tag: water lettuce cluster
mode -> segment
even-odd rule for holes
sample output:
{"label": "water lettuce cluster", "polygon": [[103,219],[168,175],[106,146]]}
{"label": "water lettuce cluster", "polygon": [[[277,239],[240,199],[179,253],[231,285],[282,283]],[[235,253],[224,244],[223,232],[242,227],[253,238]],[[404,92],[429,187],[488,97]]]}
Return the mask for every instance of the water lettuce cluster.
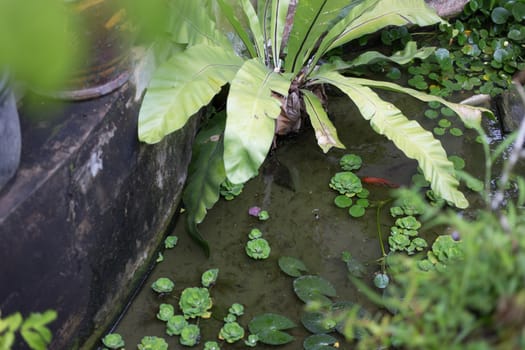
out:
{"label": "water lettuce cluster", "polygon": [[207,288],[191,287],[183,290],[179,303],[180,308],[182,311],[186,319],[199,317],[204,318],[209,318],[211,314],[210,310],[212,306],[212,301],[209,292]]}

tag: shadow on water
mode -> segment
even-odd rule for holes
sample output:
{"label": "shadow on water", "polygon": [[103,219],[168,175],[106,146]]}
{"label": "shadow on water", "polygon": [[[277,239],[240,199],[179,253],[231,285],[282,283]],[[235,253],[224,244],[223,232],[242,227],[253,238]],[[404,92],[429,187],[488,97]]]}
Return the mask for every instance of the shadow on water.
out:
{"label": "shadow on water", "polygon": [[[245,328],[254,315],[270,312],[286,315],[300,326],[290,331],[297,338],[294,342],[277,348],[285,350],[301,349],[303,340],[309,333],[299,324],[304,304],[294,295],[292,284],[293,279],[280,271],[277,262],[280,256],[291,256],[303,260],[312,274],[320,275],[332,283],[338,292],[335,301],[350,301],[374,310],[367,298],[354,287],[347,277],[346,268],[340,257],[343,250],[348,251],[367,266],[367,280],[372,281],[374,272],[379,270],[376,260],[381,256],[376,230],[375,209],[369,208],[364,218],[352,219],[345,210],[334,207],[333,200],[336,193],[328,187],[329,180],[340,169],[338,163],[340,157],[348,152],[362,156],[364,166],[356,173],[360,176],[381,177],[402,185],[408,185],[412,175],[416,173],[416,162],[408,159],[385,138],[374,133],[346,97],[332,97],[329,101],[330,114],[339,131],[342,142],[347,146],[347,150],[332,150],[326,155],[317,147],[313,133],[309,129],[292,140],[282,142],[273,155],[286,170],[272,171],[268,169],[247,183],[241,195],[232,201],[221,199],[209,213],[199,228],[211,246],[211,255],[207,259],[201,250],[184,232],[184,216],[172,233],[179,237],[179,243],[174,249],[164,251],[164,261],[157,265],[115,331],[123,336],[129,349],[134,347],[144,335],[164,336],[172,348],[182,348],[177,337],[166,336],[164,323],[155,318],[160,303],[178,304],[178,297],[184,288],[200,286],[200,276],[206,269],[219,268],[219,278],[211,293],[214,303],[212,319],[199,321],[204,336],[197,348],[201,349],[204,341],[215,340],[230,305],[236,302],[245,305],[245,314],[238,320]],[[468,170],[479,170],[484,163],[480,145],[473,142],[476,135],[466,131],[463,137],[445,137],[449,152],[466,158]],[[255,261],[246,256],[244,249],[250,230],[255,227],[260,228],[273,249],[268,260]],[[425,106],[410,98],[388,95],[410,118],[417,117],[430,131],[434,122],[422,118]],[[158,277],[168,277],[175,281],[175,290],[167,296],[159,297],[149,287]],[[248,215],[248,208],[256,205],[268,210],[271,218],[263,223]],[[389,188],[366,186],[371,191],[370,202],[387,199],[389,195]],[[381,219],[383,238],[387,235],[392,222],[386,210]],[[222,345],[224,349],[243,349],[247,347],[241,342],[233,345]],[[259,343],[257,349],[276,349]],[[349,348],[342,343],[341,349]]]}

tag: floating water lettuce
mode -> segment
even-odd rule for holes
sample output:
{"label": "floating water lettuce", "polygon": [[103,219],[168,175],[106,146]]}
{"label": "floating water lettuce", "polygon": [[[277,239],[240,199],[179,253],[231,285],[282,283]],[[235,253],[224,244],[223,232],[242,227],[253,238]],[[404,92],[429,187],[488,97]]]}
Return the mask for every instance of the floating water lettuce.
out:
{"label": "floating water lettuce", "polygon": [[245,184],[234,184],[230,181],[227,178],[220,186],[220,194],[227,200],[232,200],[236,197],[242,192],[244,185]]}
{"label": "floating water lettuce", "polygon": [[251,240],[263,237],[262,236],[262,232],[259,229],[255,228],[253,228],[250,232],[248,236],[250,240]]}
{"label": "floating water lettuce", "polygon": [[167,322],[174,314],[174,309],[173,305],[169,304],[162,303],[159,307],[159,310],[156,316],[159,320]]}
{"label": "floating water lettuce", "polygon": [[168,293],[172,291],[174,287],[174,282],[172,281],[168,278],[163,277],[158,279],[151,285],[151,287],[155,292],[160,293]]}
{"label": "floating water lettuce", "polygon": [[218,337],[220,340],[224,340],[228,343],[233,343],[243,338],[245,333],[244,329],[236,322],[229,322],[224,324],[219,333]]}
{"label": "floating water lettuce", "polygon": [[168,345],[166,341],[162,338],[154,336],[146,336],[141,339],[141,343],[137,345],[138,350],[166,350],[168,349]]}
{"label": "floating water lettuce", "polygon": [[178,237],[176,236],[167,236],[164,242],[165,248],[170,249],[175,247],[178,242]]}
{"label": "floating water lettuce", "polygon": [[207,288],[191,287],[183,290],[179,303],[179,305],[186,319],[191,318],[199,317],[204,318],[208,318],[211,316],[211,312],[209,310],[212,306],[212,301]]}
{"label": "floating water lettuce", "polygon": [[105,336],[102,340],[102,342],[107,348],[112,349],[119,349],[124,347],[125,343],[121,335],[116,333],[110,333]]}
{"label": "floating water lettuce", "polygon": [[218,343],[214,341],[207,341],[204,343],[204,347],[203,350],[220,350],[220,347]]}
{"label": "floating water lettuce", "polygon": [[185,317],[182,315],[172,315],[168,320],[166,326],[166,333],[171,336],[176,335],[180,335],[183,329],[189,324]]}
{"label": "floating water lettuce", "polygon": [[234,303],[229,309],[229,313],[234,315],[237,316],[242,316],[244,313],[244,307],[243,305],[238,303]]}
{"label": "floating water lettuce", "polygon": [[258,239],[253,239],[247,242],[245,249],[247,255],[254,259],[265,259],[269,257],[271,250],[270,246],[267,240],[263,238],[256,238]]}
{"label": "floating water lettuce", "polygon": [[245,341],[245,345],[249,347],[254,347],[256,346],[258,341],[259,341],[259,337],[258,336],[254,334],[250,334],[246,340]]}
{"label": "floating water lettuce", "polygon": [[362,190],[362,185],[361,181],[358,176],[351,172],[347,171],[345,172],[338,172],[331,178],[329,186],[333,189],[339,192],[340,194],[349,196],[350,197],[354,196]]}
{"label": "floating water lettuce", "polygon": [[209,287],[215,284],[216,281],[218,277],[219,269],[215,268],[216,269],[210,269],[204,272],[201,277],[201,282],[204,287]]}
{"label": "floating water lettuce", "polygon": [[340,166],[343,170],[348,171],[356,170],[360,168],[362,164],[362,160],[360,156],[353,154],[347,154],[342,157],[341,158],[339,162]]}
{"label": "floating water lettuce", "polygon": [[269,213],[265,210],[261,210],[259,214],[258,215],[258,219],[261,221],[265,221],[269,219],[270,217]]}
{"label": "floating water lettuce", "polygon": [[181,345],[188,346],[193,346],[197,344],[199,342],[200,338],[200,329],[197,325],[191,324],[189,324],[183,328],[180,335],[179,341]]}

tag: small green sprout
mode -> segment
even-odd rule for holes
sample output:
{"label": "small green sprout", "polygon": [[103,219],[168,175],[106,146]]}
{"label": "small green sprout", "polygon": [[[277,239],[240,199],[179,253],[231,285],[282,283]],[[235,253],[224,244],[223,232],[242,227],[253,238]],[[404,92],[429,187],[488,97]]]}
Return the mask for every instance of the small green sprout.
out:
{"label": "small green sprout", "polygon": [[246,254],[250,257],[254,259],[265,259],[269,257],[271,249],[268,241],[263,238],[259,238],[248,241],[245,248]]}
{"label": "small green sprout", "polygon": [[256,346],[259,339],[259,337],[258,336],[254,334],[250,334],[247,340],[245,340],[245,345],[249,347],[254,347]]}
{"label": "small green sprout", "polygon": [[163,303],[159,305],[159,310],[156,316],[159,320],[167,322],[174,314],[174,309],[173,305],[169,304],[165,304]]}
{"label": "small green sprout", "polygon": [[211,314],[210,310],[212,306],[212,301],[207,288],[191,287],[193,288],[187,288],[183,290],[179,303],[179,305],[186,319],[191,318],[200,317],[205,318],[209,318]]}
{"label": "small green sprout", "polygon": [[151,285],[151,287],[155,292],[160,293],[168,293],[172,291],[174,287],[174,282],[173,282],[168,278],[163,277],[158,279]]}
{"label": "small green sprout", "polygon": [[173,248],[177,245],[178,241],[178,237],[176,236],[167,236],[164,242],[165,248],[169,249]]}
{"label": "small green sprout", "polygon": [[139,350],[166,350],[168,349],[168,345],[166,341],[162,338],[154,336],[146,336],[141,339],[141,343],[137,345],[138,349]]}
{"label": "small green sprout", "polygon": [[330,188],[331,188],[339,192],[340,194],[345,195],[352,197],[358,193],[362,190],[362,184],[360,179],[354,173],[346,171],[348,172],[339,172],[334,175],[331,179],[329,184]]}
{"label": "small green sprout", "polygon": [[259,229],[255,228],[253,228],[250,232],[248,236],[250,240],[260,238],[262,237],[262,233]]}
{"label": "small green sprout", "polygon": [[110,333],[105,336],[102,340],[102,342],[107,348],[112,349],[119,349],[124,347],[125,343],[121,335],[116,333]]}
{"label": "small green sprout", "polygon": [[261,221],[265,221],[269,219],[270,217],[269,212],[265,210],[261,210],[259,214],[258,215],[258,219]]}
{"label": "small green sprout", "polygon": [[238,303],[234,303],[229,309],[229,313],[230,313],[237,316],[242,316],[244,313],[244,307],[243,305]]}
{"label": "small green sprout", "polygon": [[224,325],[221,329],[218,337],[220,340],[224,340],[229,343],[233,343],[243,338],[245,332],[243,328],[236,322],[231,322],[224,324]]}
{"label": "small green sprout", "polygon": [[225,319],[223,319],[225,323],[235,322],[237,320],[237,316],[233,314],[229,313],[226,317],[223,318]]}
{"label": "small green sprout", "polygon": [[219,269],[215,268],[216,269],[210,269],[204,272],[201,277],[201,282],[204,287],[209,287],[215,284],[216,281],[218,277]]}
{"label": "small green sprout", "polygon": [[187,326],[182,329],[179,340],[181,345],[188,346],[193,346],[197,344],[199,342],[200,338],[200,330],[198,326],[194,324],[188,324]]}
{"label": "small green sprout", "polygon": [[340,159],[339,163],[342,169],[346,171],[350,171],[359,169],[360,168],[362,164],[362,160],[360,156],[353,154],[346,154]]}
{"label": "small green sprout", "polygon": [[185,317],[181,315],[173,315],[168,319],[167,324],[166,333],[171,336],[176,335],[180,335],[182,331],[188,324],[188,323]]}
{"label": "small green sprout", "polygon": [[162,262],[164,259],[163,255],[160,251],[156,260],[157,264],[158,263]]}
{"label": "small green sprout", "polygon": [[218,343],[214,341],[208,341],[204,343],[204,349],[202,350],[220,350],[220,347]]}

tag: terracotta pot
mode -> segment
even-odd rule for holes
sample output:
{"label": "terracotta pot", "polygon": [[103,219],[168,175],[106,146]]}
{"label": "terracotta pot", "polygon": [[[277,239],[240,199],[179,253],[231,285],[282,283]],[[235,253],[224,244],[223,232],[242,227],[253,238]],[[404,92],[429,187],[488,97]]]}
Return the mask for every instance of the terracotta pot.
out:
{"label": "terracotta pot", "polygon": [[129,24],[126,20],[126,13],[116,0],[77,0],[67,2],[68,12],[71,18],[71,28],[74,39],[71,45],[72,52],[78,56],[76,68],[67,79],[60,90],[43,93],[46,95],[62,99],[83,100],[98,97],[109,93],[120,87],[129,79],[130,57],[132,38]]}

